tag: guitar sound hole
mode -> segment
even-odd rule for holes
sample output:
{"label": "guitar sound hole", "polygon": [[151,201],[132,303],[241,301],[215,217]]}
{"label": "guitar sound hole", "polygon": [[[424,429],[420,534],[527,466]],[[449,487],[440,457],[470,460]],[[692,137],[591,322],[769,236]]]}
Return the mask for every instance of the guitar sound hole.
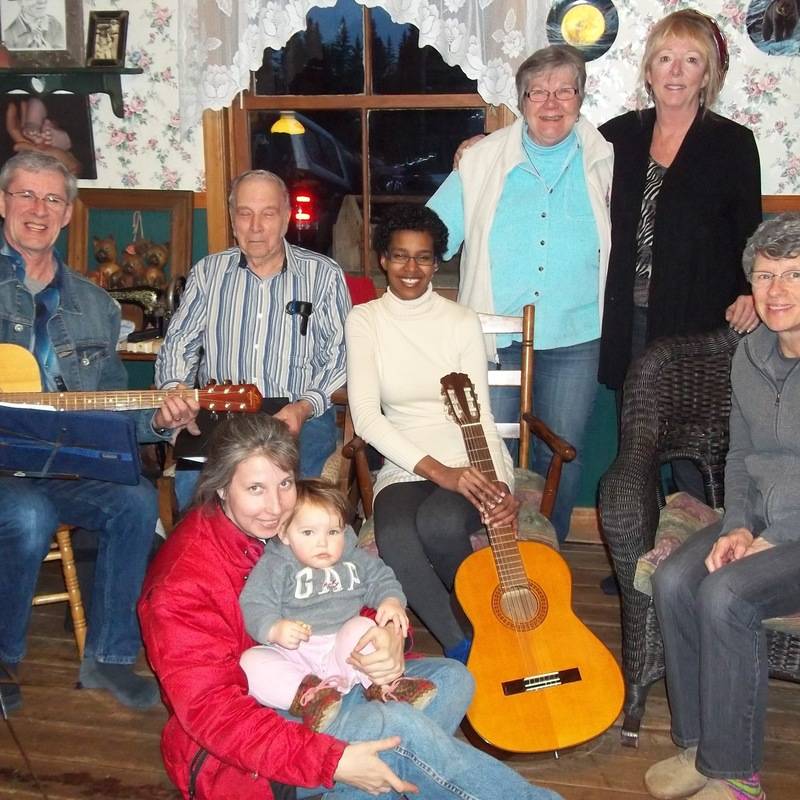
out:
{"label": "guitar sound hole", "polygon": [[493,610],[498,619],[506,626],[514,630],[521,631],[533,630],[541,624],[547,615],[548,607],[547,597],[538,585],[529,581],[527,587],[513,588],[506,591],[500,586],[496,586],[492,599]]}

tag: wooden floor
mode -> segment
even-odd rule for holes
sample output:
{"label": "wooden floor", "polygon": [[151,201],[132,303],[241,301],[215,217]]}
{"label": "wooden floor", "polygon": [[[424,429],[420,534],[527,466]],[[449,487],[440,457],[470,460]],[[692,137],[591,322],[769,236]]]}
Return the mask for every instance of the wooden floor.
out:
{"label": "wooden floor", "polygon": [[[35,610],[29,641],[29,654],[21,670],[25,707],[12,718],[13,730],[28,756],[40,786],[27,768],[7,724],[0,719],[0,798],[50,798],[54,800],[171,800],[178,797],[162,770],[158,737],[166,716],[161,707],[145,713],[128,713],[104,693],[73,689],[78,665],[73,641],[63,628],[63,605]],[[508,762],[529,780],[555,789],[567,800],[646,799],[641,779],[648,765],[675,752],[668,735],[668,713],[663,684],[653,687],[638,751],[620,746],[618,725],[587,745],[562,753],[557,761],[551,756],[512,757]],[[800,686],[774,681],[770,688],[770,703],[763,782],[770,800],[798,800],[800,796]],[[602,548],[591,545],[568,545],[564,552],[573,570],[575,586],[574,599],[576,613],[619,655],[620,641],[618,598],[603,596],[597,585],[609,570]],[[417,646],[434,654],[436,647],[424,631],[417,634]]]}

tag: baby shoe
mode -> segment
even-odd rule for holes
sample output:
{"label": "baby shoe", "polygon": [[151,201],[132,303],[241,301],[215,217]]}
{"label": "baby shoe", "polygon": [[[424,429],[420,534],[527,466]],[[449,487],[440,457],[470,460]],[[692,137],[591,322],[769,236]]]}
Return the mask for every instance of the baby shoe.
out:
{"label": "baby shoe", "polygon": [[299,686],[294,699],[288,710],[290,714],[301,718],[304,724],[312,730],[319,732],[324,731],[334,720],[340,709],[342,701],[342,694],[335,688],[338,683],[336,678],[329,678],[323,681],[317,675],[309,674],[304,677]]}
{"label": "baby shoe", "polygon": [[437,687],[429,680],[422,678],[401,677],[386,685],[380,686],[373,684],[365,690],[365,695],[368,700],[374,700],[385,702],[390,700],[408,703],[418,710],[424,709],[433,699],[437,692]]}

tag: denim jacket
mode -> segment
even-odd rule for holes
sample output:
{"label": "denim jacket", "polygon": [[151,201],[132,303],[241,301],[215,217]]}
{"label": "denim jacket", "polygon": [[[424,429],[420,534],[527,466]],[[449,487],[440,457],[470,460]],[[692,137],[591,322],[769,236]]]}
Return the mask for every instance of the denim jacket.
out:
{"label": "denim jacket", "polygon": [[[56,253],[61,282],[60,305],[48,324],[48,330],[64,383],[69,391],[101,391],[127,388],[127,373],[116,351],[121,315],[118,303],[105,291],[65,266]],[[0,342],[16,344],[28,350],[32,350],[34,335],[35,299],[26,286],[18,281],[12,259],[0,251]],[[133,412],[139,441],[159,441],[163,438],[156,435],[151,424],[153,410]]]}

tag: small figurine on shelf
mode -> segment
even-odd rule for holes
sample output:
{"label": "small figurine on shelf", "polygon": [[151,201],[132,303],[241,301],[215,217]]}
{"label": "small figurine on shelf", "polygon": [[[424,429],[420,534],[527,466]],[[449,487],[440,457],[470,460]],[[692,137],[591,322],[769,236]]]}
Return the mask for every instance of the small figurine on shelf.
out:
{"label": "small figurine on shelf", "polygon": [[136,250],[134,244],[130,244],[125,247],[122,256],[122,272],[123,274],[122,285],[126,287],[131,287],[140,285],[144,283],[144,277],[145,269],[144,262],[140,254]]}
{"label": "small figurine on shelf", "polygon": [[88,277],[94,282],[106,289],[118,288],[121,284],[122,274],[122,268],[117,262],[117,249],[114,237],[110,235],[104,238],[93,236],[93,243],[94,255],[97,265],[94,271],[90,272]]}
{"label": "small figurine on shelf", "polygon": [[145,266],[145,270],[144,281],[146,285],[161,288],[165,288],[167,283],[165,268],[169,258],[169,242],[162,244],[151,242],[142,255]]}

